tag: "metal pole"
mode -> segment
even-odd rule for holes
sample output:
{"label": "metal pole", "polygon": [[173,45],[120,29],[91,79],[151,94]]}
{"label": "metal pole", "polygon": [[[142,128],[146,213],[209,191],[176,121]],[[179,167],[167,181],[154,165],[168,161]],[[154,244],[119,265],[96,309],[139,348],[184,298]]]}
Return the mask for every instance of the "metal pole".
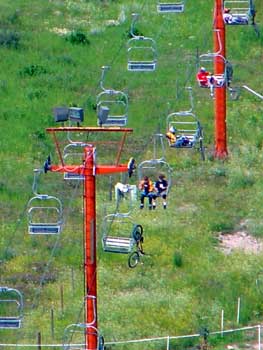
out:
{"label": "metal pole", "polygon": [[237,324],[239,324],[240,316],[240,297],[238,297],[237,310]]}
{"label": "metal pole", "polygon": [[[215,149],[214,156],[221,159],[226,158],[228,153],[227,150],[226,115],[226,81],[223,87],[215,88],[215,100],[214,104],[215,116]],[[223,7],[223,0],[215,0],[214,19],[214,53],[219,52],[221,56],[226,57],[225,38],[225,24],[224,24],[222,11]],[[214,73],[219,74],[225,71],[225,62],[219,57],[215,55],[214,60]]]}
{"label": "metal pole", "polygon": [[261,327],[262,326],[258,325],[258,350],[261,350]]}
{"label": "metal pole", "polygon": [[[93,328],[97,329],[97,282],[96,259],[96,189],[95,182],[96,184],[95,173],[95,148],[91,146],[85,148],[84,179],[84,246],[84,256],[85,260],[84,265],[84,275],[86,292],[85,319],[86,325],[90,325],[91,327],[87,327],[86,331],[85,342],[86,350],[97,350],[97,335]],[[95,298],[89,298],[86,296],[94,296]]]}

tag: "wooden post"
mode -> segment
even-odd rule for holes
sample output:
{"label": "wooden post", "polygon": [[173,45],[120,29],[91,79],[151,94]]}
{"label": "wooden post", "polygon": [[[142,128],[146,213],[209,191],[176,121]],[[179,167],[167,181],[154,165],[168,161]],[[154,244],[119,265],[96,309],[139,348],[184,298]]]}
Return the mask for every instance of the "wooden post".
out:
{"label": "wooden post", "polygon": [[37,335],[37,340],[38,350],[41,350],[41,334],[39,331]]}
{"label": "wooden post", "polygon": [[60,295],[61,309],[62,315],[64,312],[64,294],[63,285],[60,285]]}
{"label": "wooden post", "polygon": [[51,336],[53,340],[54,338],[54,310],[52,305],[51,312]]}

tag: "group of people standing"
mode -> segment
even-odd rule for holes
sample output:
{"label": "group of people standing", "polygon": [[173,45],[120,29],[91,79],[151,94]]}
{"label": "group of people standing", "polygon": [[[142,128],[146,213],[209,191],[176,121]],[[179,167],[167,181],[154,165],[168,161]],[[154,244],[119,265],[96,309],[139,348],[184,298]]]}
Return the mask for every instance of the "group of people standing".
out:
{"label": "group of people standing", "polygon": [[156,209],[156,201],[158,197],[162,199],[163,209],[167,209],[167,204],[166,200],[167,198],[168,182],[164,174],[160,174],[157,180],[158,181],[153,182],[148,176],[144,176],[144,178],[139,182],[140,198],[140,209],[143,209],[144,207],[145,198],[148,198],[149,205],[149,209],[152,210]]}

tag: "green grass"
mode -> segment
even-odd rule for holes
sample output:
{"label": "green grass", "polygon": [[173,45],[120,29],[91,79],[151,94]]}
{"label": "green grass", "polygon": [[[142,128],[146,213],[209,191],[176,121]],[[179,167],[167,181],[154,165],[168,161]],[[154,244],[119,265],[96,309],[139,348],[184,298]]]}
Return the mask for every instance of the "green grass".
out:
{"label": "green grass", "polygon": [[[203,326],[212,331],[220,329],[220,316],[223,308],[225,315],[225,328],[236,327],[236,301],[241,298],[240,326],[261,323],[263,318],[262,298],[255,282],[263,263],[263,254],[246,254],[240,251],[227,255],[220,251],[218,237],[220,233],[230,233],[239,229],[242,222],[246,222],[246,230],[256,238],[262,238],[262,101],[242,89],[238,101],[227,100],[227,136],[229,157],[224,161],[213,159],[214,141],[214,107],[207,91],[198,88],[195,80],[197,55],[212,50],[212,19],[213,1],[187,2],[185,15],[157,15],[155,1],[54,1],[46,2],[19,0],[8,2],[0,0],[0,21],[2,29],[16,35],[16,46],[1,46],[0,107],[0,151],[2,175],[0,180],[1,212],[0,257],[0,285],[18,288],[23,292],[25,303],[23,328],[17,332],[0,330],[1,343],[36,343],[37,332],[41,332],[43,343],[62,342],[64,328],[70,324],[83,321],[82,187],[66,183],[60,174],[49,173],[40,177],[39,192],[56,195],[63,200],[65,227],[60,237],[31,237],[27,234],[26,203],[32,195],[33,169],[41,167],[49,153],[56,162],[54,145],[44,129],[55,125],[51,111],[55,106],[78,105],[85,109],[85,126],[96,126],[96,95],[100,92],[99,83],[102,65],[112,66],[105,76],[105,87],[125,91],[129,97],[129,126],[134,129],[133,136],[129,138],[122,157],[124,162],[133,155],[138,163],[153,156],[152,134],[156,132],[165,132],[167,113],[189,108],[189,98],[184,86],[193,86],[194,110],[203,125],[207,160],[202,162],[197,151],[179,151],[166,148],[165,157],[173,169],[171,190],[167,212],[160,207],[155,212],[139,211],[137,201],[131,214],[135,221],[144,226],[146,255],[143,264],[134,269],[127,268],[127,255],[104,254],[101,245],[103,217],[115,211],[115,202],[110,202],[110,185],[124,178],[118,175],[97,177],[97,190],[98,324],[106,342],[123,339],[173,335],[196,334]],[[262,95],[262,35],[257,39],[252,27],[227,27],[227,57],[234,67],[233,86],[247,85]],[[158,49],[158,67],[155,73],[133,73],[127,71],[126,46],[132,15],[135,11],[140,14],[136,27],[143,35],[155,38]],[[84,34],[88,44],[78,44],[66,39],[75,31]],[[260,1],[256,0],[257,21],[262,32],[263,7]],[[193,346],[199,339],[171,343],[173,348]],[[98,162],[107,157],[112,162],[112,153],[98,148]],[[51,330],[51,312],[53,308],[55,321],[54,339]],[[215,346],[222,340],[215,337],[211,341]],[[113,26],[111,20],[119,20],[119,24]],[[130,183],[138,183],[136,175]],[[239,340],[233,336],[231,342]]]}

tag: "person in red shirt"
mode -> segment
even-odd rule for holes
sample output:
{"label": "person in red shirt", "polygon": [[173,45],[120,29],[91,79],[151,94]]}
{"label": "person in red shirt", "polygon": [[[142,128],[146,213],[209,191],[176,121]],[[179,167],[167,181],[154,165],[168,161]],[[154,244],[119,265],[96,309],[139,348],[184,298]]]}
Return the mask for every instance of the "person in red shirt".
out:
{"label": "person in red shirt", "polygon": [[196,76],[198,82],[200,86],[205,87],[209,87],[210,79],[211,75],[212,74],[205,69],[207,68],[201,67]]}

